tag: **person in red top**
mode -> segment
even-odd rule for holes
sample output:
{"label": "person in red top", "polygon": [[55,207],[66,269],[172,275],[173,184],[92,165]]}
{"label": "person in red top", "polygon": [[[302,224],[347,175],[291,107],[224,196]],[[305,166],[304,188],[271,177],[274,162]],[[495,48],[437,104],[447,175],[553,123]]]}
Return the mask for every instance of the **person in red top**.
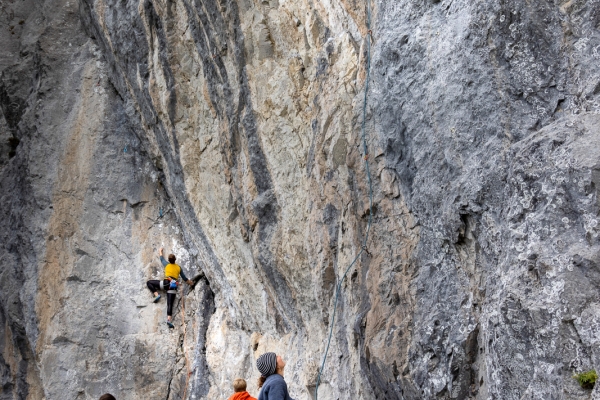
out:
{"label": "person in red top", "polygon": [[238,378],[233,381],[234,394],[228,399],[231,400],[258,400],[255,398],[250,396],[250,395],[246,390],[247,385],[245,380],[240,378]]}

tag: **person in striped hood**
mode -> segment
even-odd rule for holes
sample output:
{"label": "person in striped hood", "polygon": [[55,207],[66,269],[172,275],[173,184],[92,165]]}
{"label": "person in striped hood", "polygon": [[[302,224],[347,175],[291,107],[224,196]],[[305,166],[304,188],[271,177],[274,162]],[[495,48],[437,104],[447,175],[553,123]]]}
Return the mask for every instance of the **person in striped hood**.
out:
{"label": "person in striped hood", "polygon": [[257,359],[257,367],[261,375],[258,381],[258,386],[261,390],[259,394],[258,400],[293,400],[289,395],[287,385],[283,377],[285,365],[285,362],[282,357],[272,352],[266,352]]}

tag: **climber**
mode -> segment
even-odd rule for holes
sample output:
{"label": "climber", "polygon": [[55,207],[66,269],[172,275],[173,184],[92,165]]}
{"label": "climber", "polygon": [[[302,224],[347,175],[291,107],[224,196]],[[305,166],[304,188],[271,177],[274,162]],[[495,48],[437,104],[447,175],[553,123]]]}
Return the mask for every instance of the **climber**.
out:
{"label": "climber", "polygon": [[178,279],[180,275],[188,285],[193,286],[194,282],[186,277],[179,265],[175,264],[176,258],[174,254],[169,254],[168,258],[169,262],[166,261],[163,256],[163,248],[160,248],[159,252],[160,260],[165,269],[165,279],[161,280],[151,280],[147,281],[147,286],[154,296],[153,302],[155,303],[159,301],[161,297],[158,293],[158,289],[167,290],[167,324],[170,329],[174,328],[172,321],[172,310],[177,291],[178,284]]}
{"label": "climber", "polygon": [[250,396],[250,395],[246,390],[247,384],[245,380],[241,378],[238,378],[233,381],[234,395],[230,396],[228,400],[258,400],[255,398]]}
{"label": "climber", "polygon": [[107,393],[103,395],[102,395],[99,400],[116,400],[114,396],[108,393]]}
{"label": "climber", "polygon": [[285,365],[286,365],[282,357],[271,352],[266,352],[257,359],[257,367],[261,375],[258,381],[258,385],[259,389],[262,388],[259,394],[258,400],[293,400],[289,395],[286,382],[283,377]]}

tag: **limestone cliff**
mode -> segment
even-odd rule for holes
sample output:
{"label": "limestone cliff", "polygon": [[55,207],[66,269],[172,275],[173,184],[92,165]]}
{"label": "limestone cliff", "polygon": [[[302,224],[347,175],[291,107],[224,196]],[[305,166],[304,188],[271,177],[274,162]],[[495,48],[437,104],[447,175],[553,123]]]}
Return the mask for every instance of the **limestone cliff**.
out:
{"label": "limestone cliff", "polygon": [[[600,199],[600,1],[450,0],[351,1],[219,0],[5,0],[0,3],[0,258],[0,332],[0,399],[95,399],[109,391],[119,399],[227,399],[233,378],[246,377],[250,392],[257,396],[255,359],[265,351],[275,351],[287,360],[285,377],[293,398],[311,400],[330,329],[336,284],[360,250],[370,216],[373,222],[365,250],[342,284],[329,354],[319,388],[319,399],[600,399],[600,389],[581,389],[571,374],[600,367]],[[145,282],[162,274],[157,249],[175,253],[187,275],[197,277],[197,285],[179,291],[172,331],[165,325],[165,301],[154,304]],[[369,39],[372,48],[365,123],[374,198],[371,212],[361,137]],[[372,32],[367,29],[367,8],[372,10]]]}

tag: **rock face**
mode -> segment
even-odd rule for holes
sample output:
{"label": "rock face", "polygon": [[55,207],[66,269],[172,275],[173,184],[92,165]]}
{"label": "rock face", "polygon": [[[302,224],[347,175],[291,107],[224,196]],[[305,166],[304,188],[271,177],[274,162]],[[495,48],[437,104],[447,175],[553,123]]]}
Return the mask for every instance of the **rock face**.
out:
{"label": "rock face", "polygon": [[[332,2],[261,0],[81,0],[9,1],[0,2],[0,255],[4,263],[0,275],[0,399],[95,399],[107,391],[122,399],[227,399],[233,378],[246,377],[250,393],[257,395],[255,359],[265,351],[275,351],[287,361],[285,376],[292,398],[311,400],[328,339],[337,285],[341,287],[329,352],[318,390],[319,399],[600,399],[600,389],[581,389],[571,374],[600,367],[600,197],[600,1],[473,1],[459,0]],[[145,282],[163,274],[156,250],[176,253],[179,263],[198,283],[180,290],[174,313],[175,330],[166,327],[164,301],[154,304]],[[363,108],[374,203],[371,209],[361,136]],[[342,282],[344,272],[359,253],[372,217],[366,248]],[[372,34],[365,23],[372,10]]]}

